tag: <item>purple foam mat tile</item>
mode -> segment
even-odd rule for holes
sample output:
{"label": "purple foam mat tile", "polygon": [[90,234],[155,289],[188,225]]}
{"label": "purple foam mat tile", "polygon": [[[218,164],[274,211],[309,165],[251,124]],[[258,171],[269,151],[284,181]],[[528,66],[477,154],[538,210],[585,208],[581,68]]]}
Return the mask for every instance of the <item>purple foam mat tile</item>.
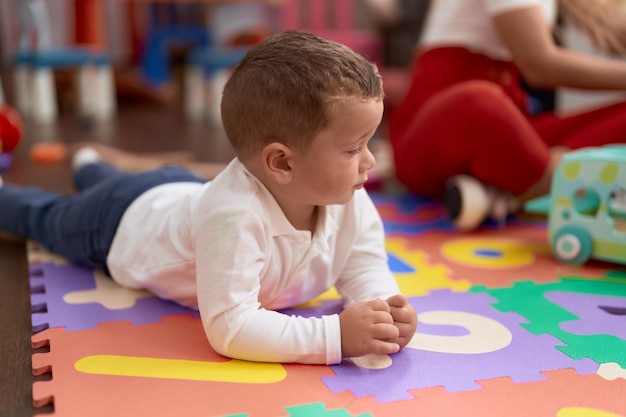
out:
{"label": "purple foam mat tile", "polygon": [[[365,369],[345,360],[341,365],[332,367],[337,375],[322,378],[332,392],[349,391],[358,397],[374,396],[379,403],[413,398],[407,391],[415,389],[443,386],[449,393],[483,388],[475,381],[508,376],[516,383],[530,382],[545,379],[541,372],[562,369],[572,368],[582,375],[597,372],[598,364],[590,359],[574,360],[554,347],[562,343],[551,335],[534,335],[519,325],[526,320],[514,313],[501,313],[491,306],[495,299],[486,294],[454,292],[447,290],[437,290],[424,297],[413,297],[409,299],[419,314],[450,311],[468,313],[473,317],[481,317],[504,333],[510,332],[510,343],[493,351],[481,353],[459,353],[441,352],[407,347],[397,354],[390,356],[391,365],[381,369]],[[466,336],[468,332],[444,325],[436,332],[431,333],[432,326],[418,325],[417,333],[428,339],[428,335],[449,337],[450,344],[455,342],[454,338]]]}
{"label": "purple foam mat tile", "polygon": [[97,323],[124,320],[128,320],[133,324],[141,324],[157,322],[164,316],[193,313],[198,314],[195,310],[188,309],[170,301],[160,299],[156,297],[138,298],[132,307],[112,310],[97,302],[70,304],[64,301],[64,295],[72,292],[84,290],[91,290],[96,287],[93,270],[75,265],[58,265],[50,263],[43,263],[33,266],[30,270],[36,272],[31,278],[31,289],[43,289],[43,292],[37,292],[31,293],[31,305],[33,309],[32,320],[33,331],[37,332],[47,328],[58,327],[65,327],[65,331],[71,331],[97,328]]}
{"label": "purple foam mat tile", "polygon": [[581,335],[609,334],[620,338],[626,340],[626,317],[622,314],[615,314],[615,312],[626,311],[626,297],[622,296],[613,296],[582,293],[577,293],[562,291],[552,291],[546,293],[544,297],[567,310],[578,317],[578,320],[567,321],[560,324],[561,329],[570,333]]}

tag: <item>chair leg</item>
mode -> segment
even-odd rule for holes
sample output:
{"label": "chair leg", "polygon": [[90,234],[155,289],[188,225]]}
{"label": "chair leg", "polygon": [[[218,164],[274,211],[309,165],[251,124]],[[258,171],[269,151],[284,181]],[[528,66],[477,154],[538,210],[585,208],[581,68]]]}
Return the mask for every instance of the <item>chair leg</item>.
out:
{"label": "chair leg", "polygon": [[22,117],[26,118],[31,115],[31,89],[30,70],[28,66],[24,65],[16,65],[14,73],[15,104]]}
{"label": "chair leg", "polygon": [[209,81],[208,87],[209,91],[208,98],[207,110],[209,121],[215,126],[222,126],[221,113],[221,100],[223,91],[226,83],[230,75],[230,68],[222,68],[213,73]]}
{"label": "chair leg", "polygon": [[78,82],[79,112],[81,116],[90,117],[97,121],[103,121],[110,120],[113,116],[116,110],[115,95],[112,72],[110,66],[97,66],[85,65],[80,68]]}
{"label": "chair leg", "polygon": [[95,110],[95,117],[99,120],[103,121],[110,120],[114,115],[117,108],[116,104],[115,89],[113,77],[113,72],[111,67],[107,65],[97,66],[95,81],[99,99],[96,103]]}
{"label": "chair leg", "polygon": [[99,91],[95,88],[94,81],[94,74],[95,69],[93,66],[83,65],[78,69],[77,90],[78,104],[77,108],[78,112],[81,117],[94,117],[94,110],[95,104],[99,99]]}
{"label": "chair leg", "polygon": [[56,120],[58,113],[56,98],[56,90],[54,82],[52,69],[47,68],[35,68],[32,74],[32,115],[34,120],[39,123],[50,123]]}
{"label": "chair leg", "polygon": [[184,100],[185,114],[188,120],[193,121],[198,121],[203,118],[205,110],[205,89],[204,72],[201,66],[196,66],[190,65],[185,69],[184,82]]}

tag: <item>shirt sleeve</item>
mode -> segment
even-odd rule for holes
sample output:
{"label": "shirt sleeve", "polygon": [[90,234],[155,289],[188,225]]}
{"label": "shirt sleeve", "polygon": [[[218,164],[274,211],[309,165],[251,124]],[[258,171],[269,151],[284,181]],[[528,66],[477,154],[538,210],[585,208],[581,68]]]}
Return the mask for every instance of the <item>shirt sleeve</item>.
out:
{"label": "shirt sleeve", "polygon": [[341,362],[341,351],[339,320],[337,315],[307,318],[291,316],[262,308],[259,299],[262,272],[267,261],[269,241],[268,232],[259,217],[246,208],[228,208],[216,210],[206,217],[195,234],[198,304],[205,332],[212,347],[220,354],[237,359],[266,362],[331,364]]}
{"label": "shirt sleeve", "polygon": [[346,307],[359,302],[372,300],[378,298],[385,299],[400,292],[396,281],[388,266],[388,259],[385,247],[385,235],[382,221],[376,208],[367,194],[364,190],[355,202],[354,211],[350,215],[357,219],[356,234],[347,262],[336,284],[337,290],[344,298],[344,303]]}

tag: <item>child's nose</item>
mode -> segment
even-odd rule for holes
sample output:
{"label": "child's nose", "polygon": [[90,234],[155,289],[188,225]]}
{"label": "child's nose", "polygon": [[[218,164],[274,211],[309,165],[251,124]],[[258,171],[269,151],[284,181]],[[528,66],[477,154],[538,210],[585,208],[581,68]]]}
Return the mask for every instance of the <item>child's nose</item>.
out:
{"label": "child's nose", "polygon": [[376,161],[375,157],[369,148],[365,147],[365,152],[362,153],[363,157],[362,163],[361,165],[365,171],[366,171],[374,167]]}

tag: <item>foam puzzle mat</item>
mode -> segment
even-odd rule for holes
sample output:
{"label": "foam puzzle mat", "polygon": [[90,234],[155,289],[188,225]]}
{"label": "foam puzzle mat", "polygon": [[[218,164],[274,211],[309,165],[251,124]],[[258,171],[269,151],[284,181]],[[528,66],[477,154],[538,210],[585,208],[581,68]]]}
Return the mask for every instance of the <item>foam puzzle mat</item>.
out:
{"label": "foam puzzle mat", "polygon": [[[418,330],[407,348],[394,355],[372,355],[331,366],[253,363],[225,358],[214,352],[206,341],[197,312],[160,299],[145,291],[132,291],[118,286],[98,271],[77,267],[32,246],[29,250],[33,337],[33,347],[49,346],[49,352],[32,355],[33,374],[51,373],[51,379],[33,383],[33,400],[36,407],[53,403],[55,417],[142,416],[298,417],[483,416],[626,417],[626,266],[592,261],[578,268],[561,264],[551,255],[545,222],[540,219],[515,219],[502,228],[491,224],[469,234],[454,232],[441,205],[416,197],[371,192],[385,224],[390,265],[403,292],[418,312]],[[333,289],[309,303],[284,312],[306,316],[340,312],[340,300]]]}

